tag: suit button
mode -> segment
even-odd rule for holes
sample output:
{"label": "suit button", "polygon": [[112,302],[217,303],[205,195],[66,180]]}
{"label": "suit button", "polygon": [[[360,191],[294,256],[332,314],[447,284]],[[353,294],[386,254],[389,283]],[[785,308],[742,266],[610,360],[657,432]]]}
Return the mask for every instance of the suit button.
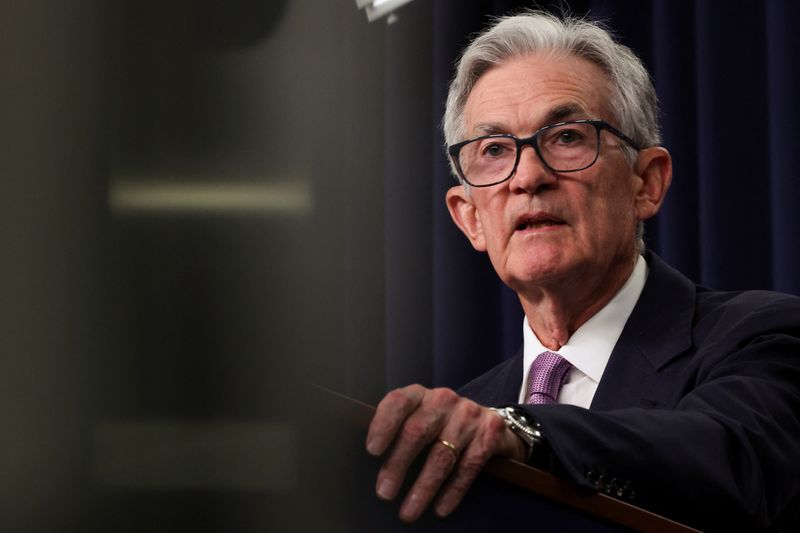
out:
{"label": "suit button", "polygon": [[626,481],[626,482],[622,488],[622,491],[625,497],[630,500],[634,500],[635,498],[635,492],[633,487],[630,481]]}
{"label": "suit button", "polygon": [[633,493],[632,492],[632,487],[631,483],[628,479],[623,483],[622,481],[615,478],[612,482],[612,491],[614,495],[620,498],[630,498],[629,494]]}

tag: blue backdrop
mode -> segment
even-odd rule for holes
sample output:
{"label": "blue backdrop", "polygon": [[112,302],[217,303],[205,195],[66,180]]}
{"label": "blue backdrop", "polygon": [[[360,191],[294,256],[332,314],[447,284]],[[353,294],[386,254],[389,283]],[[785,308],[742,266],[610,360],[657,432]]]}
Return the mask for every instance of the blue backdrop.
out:
{"label": "blue backdrop", "polygon": [[[571,1],[570,12],[604,20],[622,41],[642,57],[653,77],[659,95],[664,143],[674,158],[673,184],[661,213],[646,226],[646,245],[692,279],[713,288],[727,290],[762,288],[800,294],[800,184],[796,178],[795,161],[800,145],[800,33],[795,28],[800,15],[800,3],[791,0],[735,1]],[[521,344],[521,311],[515,295],[498,281],[485,255],[476,253],[452,223],[444,205],[444,192],[454,183],[447,167],[439,125],[455,59],[473,34],[485,27],[491,15],[500,15],[520,7],[532,7],[532,2],[436,0],[414,3],[387,33],[387,54],[412,58],[387,65],[386,181],[387,325],[386,380],[388,388],[418,381],[428,385],[457,387],[513,354]],[[541,2],[539,7],[560,11],[564,2]],[[430,129],[420,134],[420,124]]]}

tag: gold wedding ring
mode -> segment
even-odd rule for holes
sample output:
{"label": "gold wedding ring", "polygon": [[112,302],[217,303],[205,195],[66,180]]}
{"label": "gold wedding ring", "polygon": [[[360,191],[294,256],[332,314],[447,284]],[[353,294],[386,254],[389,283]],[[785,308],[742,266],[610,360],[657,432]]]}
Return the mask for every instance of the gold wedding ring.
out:
{"label": "gold wedding ring", "polygon": [[459,452],[456,446],[450,442],[442,439],[441,438],[438,442],[438,443],[446,447],[453,455],[456,462],[459,460]]}

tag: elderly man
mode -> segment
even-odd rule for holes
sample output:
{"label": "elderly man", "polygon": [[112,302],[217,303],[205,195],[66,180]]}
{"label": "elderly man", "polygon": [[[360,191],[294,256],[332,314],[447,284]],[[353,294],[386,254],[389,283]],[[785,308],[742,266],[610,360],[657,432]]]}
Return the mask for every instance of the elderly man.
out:
{"label": "elderly man", "polygon": [[671,181],[671,158],[659,140],[655,92],[645,68],[634,54],[593,23],[531,12],[502,19],[472,42],[462,55],[448,97],[444,126],[452,166],[461,183],[448,191],[446,202],[453,219],[477,251],[487,252],[499,277],[518,294],[525,316],[522,352],[456,392],[414,385],[390,392],[380,403],[367,435],[367,452],[384,457],[375,488],[380,499],[396,499],[412,460],[429,448],[421,471],[402,501],[400,518],[413,522],[427,508],[444,517],[454,510],[489,457],[505,456],[555,471],[581,484],[702,527],[800,531],[800,299],[769,292],[719,293],[695,285],[644,249],[641,239],[642,222],[658,213]]}

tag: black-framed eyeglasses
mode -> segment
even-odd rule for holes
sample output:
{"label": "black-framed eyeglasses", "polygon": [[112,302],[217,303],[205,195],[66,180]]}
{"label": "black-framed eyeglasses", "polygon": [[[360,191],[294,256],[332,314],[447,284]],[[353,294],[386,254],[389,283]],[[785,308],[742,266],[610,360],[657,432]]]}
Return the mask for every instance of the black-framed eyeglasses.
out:
{"label": "black-framed eyeglasses", "polygon": [[513,177],[519,163],[522,149],[525,145],[531,145],[544,165],[553,172],[563,173],[580,171],[592,166],[598,159],[600,147],[600,133],[604,128],[637,150],[641,149],[633,140],[603,120],[597,119],[586,119],[563,122],[543,127],[527,138],[521,139],[511,134],[498,134],[486,135],[448,146],[448,152],[458,173],[464,181],[475,187],[486,187],[501,183]]}

